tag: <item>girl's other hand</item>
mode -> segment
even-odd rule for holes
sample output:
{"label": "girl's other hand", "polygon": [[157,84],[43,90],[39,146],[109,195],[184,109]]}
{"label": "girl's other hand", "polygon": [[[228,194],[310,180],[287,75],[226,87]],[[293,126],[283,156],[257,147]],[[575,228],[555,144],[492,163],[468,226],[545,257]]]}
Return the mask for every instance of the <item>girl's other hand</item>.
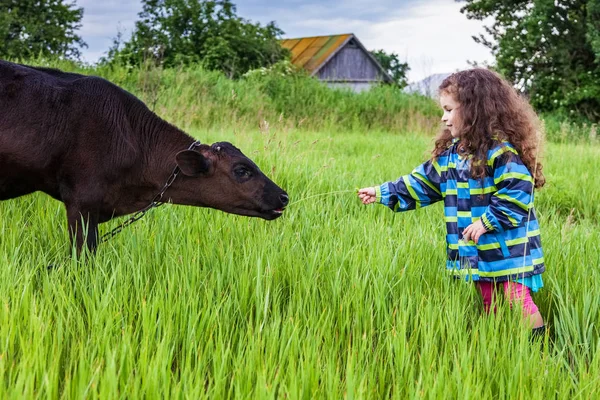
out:
{"label": "girl's other hand", "polygon": [[369,204],[374,203],[376,200],[376,192],[374,187],[366,187],[368,188],[363,188],[358,190],[358,196],[362,203],[366,205]]}
{"label": "girl's other hand", "polygon": [[467,242],[472,239],[477,245],[479,239],[481,235],[485,234],[487,231],[480,219],[474,223],[465,228],[463,232],[463,240]]}

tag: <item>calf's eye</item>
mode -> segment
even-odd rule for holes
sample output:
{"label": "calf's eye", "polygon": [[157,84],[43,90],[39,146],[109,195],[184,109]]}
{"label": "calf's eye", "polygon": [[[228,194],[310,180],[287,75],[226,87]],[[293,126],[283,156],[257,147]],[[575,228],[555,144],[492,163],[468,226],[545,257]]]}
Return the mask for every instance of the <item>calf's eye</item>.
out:
{"label": "calf's eye", "polygon": [[239,167],[241,168],[236,168],[234,171],[235,175],[239,178],[248,178],[252,176],[252,171],[244,167]]}

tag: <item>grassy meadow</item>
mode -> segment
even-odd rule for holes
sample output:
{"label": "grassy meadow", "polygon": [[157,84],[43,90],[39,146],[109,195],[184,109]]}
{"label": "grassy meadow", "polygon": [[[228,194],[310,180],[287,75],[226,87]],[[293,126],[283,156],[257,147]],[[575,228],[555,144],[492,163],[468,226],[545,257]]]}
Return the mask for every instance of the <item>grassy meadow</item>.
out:
{"label": "grassy meadow", "polygon": [[[355,196],[355,188],[395,179],[426,159],[436,125],[435,107],[420,98],[390,95],[385,89],[362,97],[343,92],[318,96],[296,109],[282,100],[268,106],[280,89],[274,89],[269,97],[250,83],[211,83],[197,84],[158,85],[156,92],[139,90],[143,82],[123,73],[121,84],[132,78],[130,90],[154,105],[157,113],[204,142],[231,141],[289,193],[291,203],[281,218],[271,222],[226,214],[213,210],[170,205],[155,210],[101,247],[92,259],[71,259],[64,205],[40,193],[0,203],[0,398],[257,398],[326,399],[423,398],[595,398],[600,396],[600,191],[597,174],[600,146],[592,140],[569,140],[570,134],[547,143],[544,164],[548,185],[535,195],[547,266],[544,289],[533,296],[550,328],[548,338],[533,342],[518,313],[502,303],[496,316],[486,316],[474,286],[447,277],[444,271],[445,248],[442,204],[399,215],[380,205],[363,206]],[[360,116],[360,106],[367,112],[382,108],[384,117],[367,122]],[[238,103],[227,108],[219,101],[202,104],[209,96]],[[101,225],[101,233],[117,226],[120,220]],[[119,82],[118,71],[107,77]],[[185,79],[175,73],[170,79]]]}

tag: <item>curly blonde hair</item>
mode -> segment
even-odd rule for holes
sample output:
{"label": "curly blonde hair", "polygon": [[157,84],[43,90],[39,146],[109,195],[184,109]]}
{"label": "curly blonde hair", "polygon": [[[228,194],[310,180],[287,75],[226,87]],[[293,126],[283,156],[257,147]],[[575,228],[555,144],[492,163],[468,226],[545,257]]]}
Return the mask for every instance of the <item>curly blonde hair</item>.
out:
{"label": "curly blonde hair", "polygon": [[[487,155],[488,150],[502,141],[507,141],[513,145],[533,177],[536,188],[541,188],[545,182],[540,161],[542,140],[543,136],[539,119],[527,100],[520,96],[514,88],[497,73],[481,68],[476,68],[455,73],[446,78],[439,87],[439,93],[451,95],[460,105],[460,140],[458,151],[461,156],[471,155],[473,159],[471,165],[471,174],[474,179],[481,179],[486,175]],[[437,136],[432,154],[434,159],[438,157],[451,145],[453,139],[448,128],[444,128]]]}

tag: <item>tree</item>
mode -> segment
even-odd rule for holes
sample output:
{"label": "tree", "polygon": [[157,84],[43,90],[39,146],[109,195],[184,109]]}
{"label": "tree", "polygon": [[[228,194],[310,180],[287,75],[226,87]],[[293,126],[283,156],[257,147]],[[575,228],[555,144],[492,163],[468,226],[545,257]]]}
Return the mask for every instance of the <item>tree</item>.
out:
{"label": "tree", "polygon": [[375,58],[383,68],[391,76],[394,81],[400,88],[405,88],[408,84],[407,77],[406,75],[410,69],[407,63],[400,62],[398,55],[395,53],[387,53],[383,50],[374,50],[370,52]]}
{"label": "tree", "polygon": [[496,59],[496,68],[528,95],[532,104],[538,111],[549,112],[559,112],[596,122],[600,120],[600,0],[569,0],[558,2],[551,0],[456,0],[468,3],[461,10],[468,18],[482,20],[492,16],[493,24],[485,27],[486,34],[473,38],[478,42],[490,48]]}
{"label": "tree", "polygon": [[80,28],[84,9],[75,7],[75,2],[69,3],[63,0],[0,0],[0,57],[14,59],[35,57],[40,56],[51,57],[55,56],[69,58],[80,58],[79,47],[88,47],[75,32]]}
{"label": "tree", "polygon": [[198,0],[143,0],[143,8],[130,41],[126,42],[122,48],[113,48],[109,53],[109,59],[118,59],[136,65],[150,59],[154,60],[166,66],[194,63],[200,63],[208,69],[224,71],[228,77],[238,77],[249,70],[270,65],[284,58],[288,52],[280,46],[278,39],[283,32],[272,22],[264,26],[244,20],[236,15],[235,5],[229,0],[206,1]]}

